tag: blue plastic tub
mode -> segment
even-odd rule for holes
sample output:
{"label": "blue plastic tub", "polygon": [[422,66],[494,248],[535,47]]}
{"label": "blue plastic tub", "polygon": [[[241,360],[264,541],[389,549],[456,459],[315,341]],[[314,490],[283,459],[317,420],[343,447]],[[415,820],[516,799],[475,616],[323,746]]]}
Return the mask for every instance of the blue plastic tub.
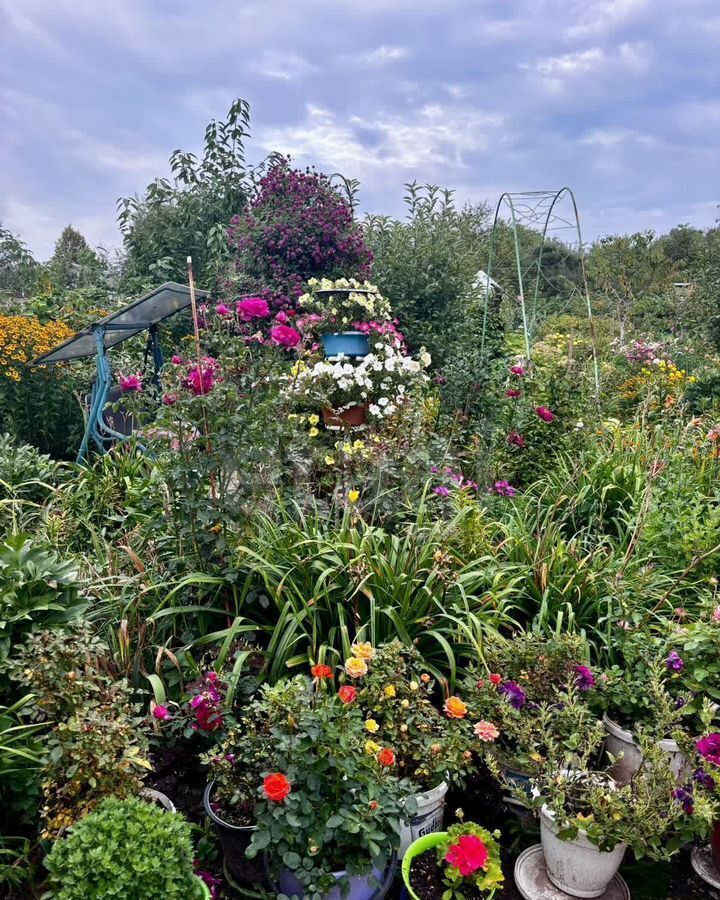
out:
{"label": "blue plastic tub", "polygon": [[350,332],[328,333],[322,334],[322,339],[325,355],[328,357],[336,357],[340,355],[357,358],[366,356],[370,352],[368,335],[357,331],[348,331]]}

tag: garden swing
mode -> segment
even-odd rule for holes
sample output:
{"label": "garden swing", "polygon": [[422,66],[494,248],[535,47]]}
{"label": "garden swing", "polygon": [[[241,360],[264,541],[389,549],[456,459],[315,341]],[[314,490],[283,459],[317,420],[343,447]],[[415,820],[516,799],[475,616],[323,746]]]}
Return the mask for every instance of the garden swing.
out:
{"label": "garden swing", "polygon": [[65,362],[95,356],[97,373],[87,402],[86,425],[77,458],[78,463],[86,459],[91,439],[101,452],[105,452],[110,446],[131,436],[134,429],[133,417],[120,408],[113,408],[121,397],[121,388],[113,382],[113,371],[107,351],[143,331],[148,331],[144,364],[145,368],[152,360],[153,372],[149,381],[159,387],[159,377],[163,362],[158,330],[159,323],[194,304],[195,298],[205,299],[210,293],[173,282],[167,282],[115,312],[91,324],[52,350],[32,361],[33,366]]}

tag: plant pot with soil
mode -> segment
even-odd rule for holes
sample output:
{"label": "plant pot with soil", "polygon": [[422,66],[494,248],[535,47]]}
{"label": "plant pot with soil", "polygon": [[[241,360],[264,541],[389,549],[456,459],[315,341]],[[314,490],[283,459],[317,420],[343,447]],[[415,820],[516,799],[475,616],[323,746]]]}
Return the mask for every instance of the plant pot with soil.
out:
{"label": "plant pot with soil", "polygon": [[462,823],[451,826],[447,832],[438,832],[418,838],[408,849],[403,860],[402,875],[407,896],[415,900],[440,900],[451,891],[453,897],[468,900],[493,897],[504,880],[500,859],[499,832],[491,832],[474,823]]}

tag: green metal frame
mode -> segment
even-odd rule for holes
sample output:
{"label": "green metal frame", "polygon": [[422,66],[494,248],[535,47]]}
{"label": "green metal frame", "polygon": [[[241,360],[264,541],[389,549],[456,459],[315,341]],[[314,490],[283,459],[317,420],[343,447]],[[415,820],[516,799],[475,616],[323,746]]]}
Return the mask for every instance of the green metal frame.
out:
{"label": "green metal frame", "polygon": [[[577,204],[572,190],[567,186],[555,191],[506,192],[502,194],[496,207],[490,245],[486,287],[483,312],[481,351],[484,351],[492,280],[492,271],[495,257],[498,223],[506,214],[512,228],[518,295],[521,309],[526,356],[530,362],[532,338],[537,322],[537,306],[543,275],[542,265],[544,249],[549,232],[559,229],[569,229],[575,236],[580,256],[584,295],[591,336],[595,389],[598,396],[600,390],[599,367],[594,328],[593,314],[585,266],[585,254]],[[523,270],[521,259],[521,227],[540,229],[542,238],[537,260],[529,269]],[[562,216],[558,211],[564,201],[570,201],[570,212]],[[529,280],[533,285],[530,301],[528,305],[524,286]]]}

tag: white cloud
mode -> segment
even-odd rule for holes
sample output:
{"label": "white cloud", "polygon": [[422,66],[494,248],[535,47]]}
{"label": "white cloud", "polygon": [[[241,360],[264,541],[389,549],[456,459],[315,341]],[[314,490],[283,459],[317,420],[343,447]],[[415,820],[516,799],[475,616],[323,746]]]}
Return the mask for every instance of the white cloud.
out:
{"label": "white cloud", "polygon": [[252,69],[262,76],[283,81],[292,81],[318,71],[317,67],[296,53],[284,51],[266,50],[261,55],[258,61],[252,64]]}
{"label": "white cloud", "polygon": [[574,40],[591,36],[601,35],[623,26],[642,13],[651,8],[650,0],[597,0],[597,2],[588,2],[588,0],[576,0],[575,5],[576,21],[564,29],[564,33],[567,38]]}
{"label": "white cloud", "polygon": [[361,56],[362,61],[366,64],[379,67],[408,57],[409,55],[407,48],[398,46],[381,45],[375,49],[366,53]]}
{"label": "white cloud", "polygon": [[545,87],[553,91],[561,91],[572,81],[592,75],[615,76],[620,73],[624,76],[641,74],[649,68],[651,56],[649,46],[643,42],[624,42],[609,51],[599,46],[555,56],[543,57],[533,64],[520,63],[520,68],[531,71],[539,75]]}

